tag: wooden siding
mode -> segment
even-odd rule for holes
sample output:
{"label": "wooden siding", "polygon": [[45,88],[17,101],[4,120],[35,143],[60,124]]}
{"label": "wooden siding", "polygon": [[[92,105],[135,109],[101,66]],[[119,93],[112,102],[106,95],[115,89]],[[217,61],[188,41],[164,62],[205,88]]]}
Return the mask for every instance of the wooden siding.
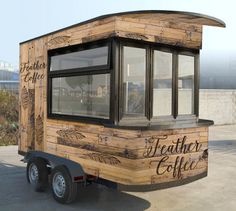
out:
{"label": "wooden siding", "polygon": [[88,124],[66,122],[62,121],[49,120],[45,121],[47,126],[46,145],[45,151],[81,163],[86,173],[98,176],[122,184],[131,185],[159,183],[173,181],[196,175],[207,171],[208,145],[208,130],[206,127],[200,128],[193,128],[189,129],[154,131],[128,130],[123,130]]}

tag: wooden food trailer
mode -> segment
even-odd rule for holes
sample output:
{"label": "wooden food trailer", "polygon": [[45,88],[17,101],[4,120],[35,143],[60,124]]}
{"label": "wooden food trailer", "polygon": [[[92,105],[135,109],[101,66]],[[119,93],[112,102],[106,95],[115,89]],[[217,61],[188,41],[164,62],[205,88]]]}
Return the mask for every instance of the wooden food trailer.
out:
{"label": "wooden food trailer", "polygon": [[93,180],[112,185],[117,188],[129,190],[140,188],[145,189],[152,189],[187,183],[203,177],[207,175],[208,162],[208,128],[214,122],[199,119],[199,52],[202,46],[202,31],[203,25],[225,27],[224,22],[215,18],[195,13],[170,11],[136,11],[105,15],[20,43],[20,131],[19,154],[24,155],[27,163],[27,178],[37,191],[41,191],[45,189],[49,180],[55,200],[64,203],[69,203],[75,198],[78,186],[82,182],[87,183]]}

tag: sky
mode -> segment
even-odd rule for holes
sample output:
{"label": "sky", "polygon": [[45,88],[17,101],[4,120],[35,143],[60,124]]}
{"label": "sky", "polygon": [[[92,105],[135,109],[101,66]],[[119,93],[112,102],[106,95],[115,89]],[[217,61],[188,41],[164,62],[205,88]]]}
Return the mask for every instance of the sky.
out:
{"label": "sky", "polygon": [[40,0],[2,0],[0,4],[0,59],[11,63],[18,66],[19,58],[19,43],[26,40],[57,30],[101,15],[118,12],[140,10],[174,10],[195,12],[213,16],[222,20],[226,23],[227,28],[209,27],[204,27],[203,38],[203,44],[202,57],[225,54],[229,54],[229,52],[235,52],[236,46],[234,40],[236,36],[236,14],[233,0],[161,0],[98,0]]}

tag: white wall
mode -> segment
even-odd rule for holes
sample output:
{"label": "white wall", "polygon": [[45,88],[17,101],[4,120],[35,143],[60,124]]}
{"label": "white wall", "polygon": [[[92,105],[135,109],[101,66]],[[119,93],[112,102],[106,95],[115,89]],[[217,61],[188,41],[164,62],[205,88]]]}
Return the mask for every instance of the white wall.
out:
{"label": "white wall", "polygon": [[203,119],[209,119],[214,121],[215,125],[232,124],[236,124],[236,90],[229,90],[209,89],[202,89],[200,90],[199,103],[199,117]]}
{"label": "white wall", "polygon": [[[213,120],[216,126],[217,125],[232,124],[236,124],[236,90],[231,90],[209,89],[201,89],[199,98],[199,118]],[[166,114],[171,113],[171,107],[167,105],[171,105],[171,94],[169,90],[165,89],[159,89],[161,90],[154,89],[154,108],[160,108],[158,109],[154,109],[154,116],[162,114]],[[187,101],[184,103],[182,103],[182,109],[184,112],[189,111],[190,106],[189,106],[189,101],[184,100],[187,96],[185,92],[185,97],[182,97],[182,101]],[[157,99],[163,99],[160,101]]]}

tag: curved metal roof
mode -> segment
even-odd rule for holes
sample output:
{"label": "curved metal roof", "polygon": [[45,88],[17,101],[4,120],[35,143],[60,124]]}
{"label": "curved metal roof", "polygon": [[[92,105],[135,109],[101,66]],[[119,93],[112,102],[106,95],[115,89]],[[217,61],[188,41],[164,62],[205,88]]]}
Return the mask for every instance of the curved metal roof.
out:
{"label": "curved metal roof", "polygon": [[65,30],[71,28],[89,23],[93,22],[94,21],[100,20],[111,17],[120,16],[142,19],[150,19],[150,21],[166,21],[174,23],[180,23],[193,24],[202,26],[204,25],[222,27],[226,27],[226,24],[221,20],[214,17],[198,13],[187,12],[183,11],[182,11],[160,10],[142,10],[138,11],[132,11],[116,13],[99,16],[95,18],[72,25],[68,27],[57,30],[52,32],[20,43],[21,44],[46,36]]}

